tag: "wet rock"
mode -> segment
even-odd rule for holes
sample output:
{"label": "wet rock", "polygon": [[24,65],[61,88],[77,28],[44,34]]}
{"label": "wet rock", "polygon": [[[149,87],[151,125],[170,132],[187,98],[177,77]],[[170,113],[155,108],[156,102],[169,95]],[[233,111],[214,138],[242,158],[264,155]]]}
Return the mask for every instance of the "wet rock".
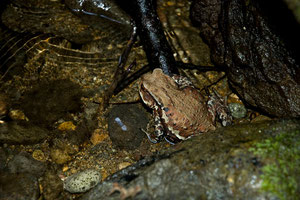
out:
{"label": "wet rock", "polygon": [[44,152],[42,150],[36,149],[38,150],[34,150],[32,153],[32,158],[35,158],[33,159],[43,162],[47,161],[46,160],[46,158]]}
{"label": "wet rock", "polygon": [[53,145],[52,143],[51,148],[50,155],[52,159],[52,160],[58,164],[63,164],[71,160],[73,155],[79,151],[79,147],[76,145],[72,144],[66,139],[65,139],[57,137],[52,140]]}
{"label": "wet rock", "polygon": [[[115,30],[118,30],[118,33],[122,32],[128,33],[130,26],[120,24],[104,18],[106,17],[94,16],[79,12],[79,17],[70,11],[72,10],[68,8],[60,1],[46,1],[42,0],[34,1],[30,0],[30,1],[19,0],[7,6],[2,15],[2,21],[6,26],[15,31],[23,33],[23,32],[38,33],[48,33],[65,38],[80,45],[100,38],[98,37],[100,36],[104,37],[103,32],[104,29],[108,30],[107,34],[110,36],[113,35]],[[86,6],[80,9],[87,11]],[[123,34],[115,34],[122,38]],[[93,3],[91,3],[94,7],[99,8]]]}
{"label": "wet rock", "polygon": [[3,148],[1,146],[0,148],[0,172],[3,171],[6,166],[7,155],[6,154]]}
{"label": "wet rock", "polygon": [[57,200],[62,199],[61,194],[63,190],[63,183],[54,170],[47,170],[45,174],[41,183],[43,187],[43,196],[45,200]]}
{"label": "wet rock", "polygon": [[[292,24],[285,14],[284,7],[277,7],[270,9],[270,4],[275,5],[271,2],[267,3],[255,1],[243,1],[233,0],[227,1],[215,0],[211,1],[203,0],[194,0],[191,9],[191,17],[198,26],[201,32],[201,36],[207,41],[211,49],[211,53],[212,61],[217,65],[226,67],[230,84],[234,89],[247,103],[265,113],[272,116],[283,117],[300,117],[300,84],[299,80],[300,68],[296,56],[299,51],[299,45],[295,45],[299,39],[299,23]],[[271,16],[271,10],[277,10]]]}
{"label": "wet rock", "polygon": [[44,126],[50,126],[59,119],[62,118],[70,113],[74,113],[81,110],[81,98],[83,93],[79,85],[74,83],[69,80],[57,80],[53,81],[45,81],[41,83],[30,91],[24,95],[24,97],[21,102],[20,106],[29,120],[36,124]]}
{"label": "wet rock", "polygon": [[114,145],[120,148],[129,149],[133,149],[137,148],[140,144],[145,135],[140,129],[142,128],[145,129],[148,121],[147,114],[138,104],[123,104],[113,107],[111,110],[108,117],[108,125],[109,135]]}
{"label": "wet rock", "polygon": [[21,152],[13,157],[8,163],[7,165],[7,169],[9,173],[26,173],[31,174],[34,176],[39,177],[43,175],[45,171],[45,164],[32,158],[33,157],[29,154],[25,152]]}
{"label": "wet rock", "polygon": [[21,120],[28,121],[28,119],[25,115],[21,110],[12,110],[8,113],[8,117],[9,116],[11,120],[16,121]]}
{"label": "wet rock", "polygon": [[[300,144],[300,120],[279,120],[277,121],[266,121],[258,123],[237,125],[218,129],[215,131],[199,135],[176,145],[157,156],[145,158],[137,163],[122,170],[109,177],[103,182],[95,187],[81,198],[82,200],[95,199],[119,199],[121,195],[116,193],[109,195],[114,186],[116,181],[128,191],[132,188],[141,187],[141,192],[135,195],[134,199],[172,199],[176,196],[176,199],[274,199],[286,197],[282,199],[293,199],[299,195],[299,178],[300,171],[299,158],[300,152],[298,147]],[[285,176],[281,176],[280,171],[286,171]],[[291,162],[294,163],[291,168]],[[296,184],[290,184],[291,181]],[[276,161],[283,162],[280,164]]]}
{"label": "wet rock", "polygon": [[87,169],[87,170],[74,174],[67,178],[64,183],[64,189],[69,192],[72,193],[80,193],[85,192],[89,190],[98,184],[101,180],[101,174],[97,170],[91,169]]}
{"label": "wet rock", "polygon": [[8,112],[8,106],[9,108],[8,103],[8,99],[5,95],[1,94],[0,95],[0,121],[4,116],[5,118],[5,116]]}
{"label": "wet rock", "polygon": [[45,139],[51,132],[27,122],[12,122],[14,121],[0,124],[0,143],[19,144],[34,144],[39,142]]}
{"label": "wet rock", "polygon": [[130,24],[130,17],[121,9],[119,7],[114,1],[103,1],[99,2],[91,1],[85,1],[83,2],[75,0],[64,0],[65,4],[72,10],[75,11],[82,16],[85,14],[83,13],[78,13],[79,10],[83,10],[86,12],[91,13],[95,13],[99,15],[99,17],[104,16],[107,18],[111,19],[111,21],[118,21],[119,24]]}
{"label": "wet rock", "polygon": [[229,105],[228,103],[228,108],[232,117],[236,118],[234,119],[239,119],[245,117],[247,113],[247,110],[244,105],[243,105],[239,103],[230,103]]}
{"label": "wet rock", "polygon": [[84,120],[80,120],[80,121],[76,127],[75,131],[68,131],[66,134],[66,142],[71,144],[74,145],[79,145],[83,143],[88,140],[92,133],[95,129],[97,126],[97,121],[93,119],[82,119]]}
{"label": "wet rock", "polygon": [[39,196],[39,191],[38,182],[36,177],[30,174],[24,173],[16,174],[12,174],[6,173],[4,174],[0,174],[0,199],[3,200],[37,200]]}
{"label": "wet rock", "polygon": [[70,155],[69,156],[68,152],[61,149],[51,149],[50,155],[53,161],[58,164],[62,164],[66,163],[72,159]]}
{"label": "wet rock", "polygon": [[287,3],[288,8],[292,11],[294,16],[300,25],[300,5],[298,0],[283,0],[283,3],[284,1],[286,5]]}

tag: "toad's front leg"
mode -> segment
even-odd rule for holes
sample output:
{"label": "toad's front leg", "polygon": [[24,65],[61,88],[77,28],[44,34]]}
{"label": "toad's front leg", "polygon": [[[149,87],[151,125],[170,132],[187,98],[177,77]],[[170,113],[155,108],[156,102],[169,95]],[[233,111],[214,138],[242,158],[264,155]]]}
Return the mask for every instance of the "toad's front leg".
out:
{"label": "toad's front leg", "polygon": [[153,143],[157,143],[157,142],[161,141],[164,136],[164,128],[160,117],[159,112],[158,110],[154,109],[152,115],[153,115],[154,123],[154,134],[150,133],[149,131],[153,125],[153,120],[150,120],[148,124],[146,130],[142,130],[147,136],[149,140]]}
{"label": "toad's front leg", "polygon": [[229,110],[227,104],[227,99],[223,97],[215,91],[213,91],[213,92],[209,97],[207,104],[208,111],[209,111],[212,117],[212,120],[215,121],[217,116],[221,122],[222,126],[226,126],[230,125],[232,121],[232,117],[229,113]]}

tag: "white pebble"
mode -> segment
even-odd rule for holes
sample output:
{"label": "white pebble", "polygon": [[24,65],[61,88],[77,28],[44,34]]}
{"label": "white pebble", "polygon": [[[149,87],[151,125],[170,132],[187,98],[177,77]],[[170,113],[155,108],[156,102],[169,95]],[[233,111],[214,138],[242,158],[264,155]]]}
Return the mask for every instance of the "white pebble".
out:
{"label": "white pebble", "polygon": [[72,193],[80,193],[85,192],[89,190],[98,184],[101,180],[101,175],[99,171],[92,169],[87,169],[87,170],[74,174],[68,177],[64,182],[64,189],[69,192]]}

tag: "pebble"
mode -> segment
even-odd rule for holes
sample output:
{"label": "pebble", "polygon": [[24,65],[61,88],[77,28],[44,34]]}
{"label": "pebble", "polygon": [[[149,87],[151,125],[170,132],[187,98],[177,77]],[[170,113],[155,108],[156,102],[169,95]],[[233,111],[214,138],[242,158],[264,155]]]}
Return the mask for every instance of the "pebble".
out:
{"label": "pebble", "polygon": [[238,119],[244,118],[246,116],[247,112],[247,110],[244,105],[243,105],[239,103],[230,103],[228,106],[231,114],[233,118]]}
{"label": "pebble", "polygon": [[98,129],[93,132],[91,137],[90,138],[91,143],[94,145],[98,144],[105,140],[107,137],[108,139],[108,134],[102,133],[99,132],[99,129]]}
{"label": "pebble", "polygon": [[39,161],[34,159],[29,153],[25,152],[21,152],[16,155],[8,162],[7,167],[7,171],[10,173],[17,173],[15,174],[22,173],[26,173],[34,175],[32,176],[40,177],[43,175],[46,169],[46,167],[45,163]]}
{"label": "pebble", "polygon": [[76,127],[73,123],[72,121],[69,121],[61,123],[58,127],[58,130],[63,131],[73,131],[77,128]]}
{"label": "pebble", "polygon": [[89,190],[98,184],[101,180],[101,174],[99,171],[92,169],[87,169],[87,170],[74,174],[68,177],[64,182],[64,189],[69,192],[72,193],[81,193],[85,192]]}
{"label": "pebble", "polygon": [[26,116],[23,111],[19,110],[11,110],[8,115],[9,115],[10,118],[15,121],[20,120],[24,120],[29,121],[29,120]]}
{"label": "pebble", "polygon": [[43,162],[47,161],[46,160],[46,158],[44,152],[40,150],[34,150],[32,154],[32,157],[36,160]]}
{"label": "pebble", "polygon": [[51,149],[50,155],[53,161],[58,164],[64,164],[72,159],[70,155],[69,155],[67,151],[61,149],[55,148],[53,149]]}
{"label": "pebble", "polygon": [[119,170],[121,170],[131,165],[131,163],[127,162],[123,162],[118,165]]}

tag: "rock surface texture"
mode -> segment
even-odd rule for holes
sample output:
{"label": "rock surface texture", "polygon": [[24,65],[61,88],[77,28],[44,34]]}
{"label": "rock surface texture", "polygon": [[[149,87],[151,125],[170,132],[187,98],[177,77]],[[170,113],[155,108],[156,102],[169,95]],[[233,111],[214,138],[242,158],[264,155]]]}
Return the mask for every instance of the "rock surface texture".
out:
{"label": "rock surface texture", "polygon": [[[197,136],[174,146],[162,154],[141,160],[136,164],[128,167],[118,172],[111,176],[84,195],[82,196],[81,200],[101,199],[120,199],[121,196],[134,194],[134,199],[175,199],[274,199],[274,197],[285,197],[282,199],[293,199],[299,190],[298,184],[289,184],[290,181],[297,181],[299,177],[299,173],[298,161],[295,161],[295,166],[288,167],[290,160],[296,158],[300,153],[297,149],[300,130],[299,121],[293,120],[282,120],[278,121],[266,121],[258,123],[248,124],[242,124],[224,128]],[[123,186],[121,194],[115,192],[111,194],[117,184]],[[276,172],[287,170],[285,175],[281,177],[282,173]],[[276,161],[280,161],[283,165],[276,165]]]}
{"label": "rock surface texture", "polygon": [[[211,49],[211,54],[212,60],[216,65],[223,66],[227,69],[229,80],[231,85],[242,98],[250,105],[258,109],[271,116],[283,117],[287,116],[292,117],[300,117],[300,69],[293,55],[293,51],[289,44],[294,43],[290,37],[288,44],[280,37],[276,29],[271,26],[268,19],[262,13],[260,7],[256,1],[245,1],[231,0],[227,1],[215,0],[211,1],[205,0],[195,0],[191,7],[191,18],[200,29],[202,37],[207,41]],[[297,31],[298,24],[297,23],[294,31]],[[289,31],[291,36],[293,31]],[[285,33],[288,37],[289,33]]]}

